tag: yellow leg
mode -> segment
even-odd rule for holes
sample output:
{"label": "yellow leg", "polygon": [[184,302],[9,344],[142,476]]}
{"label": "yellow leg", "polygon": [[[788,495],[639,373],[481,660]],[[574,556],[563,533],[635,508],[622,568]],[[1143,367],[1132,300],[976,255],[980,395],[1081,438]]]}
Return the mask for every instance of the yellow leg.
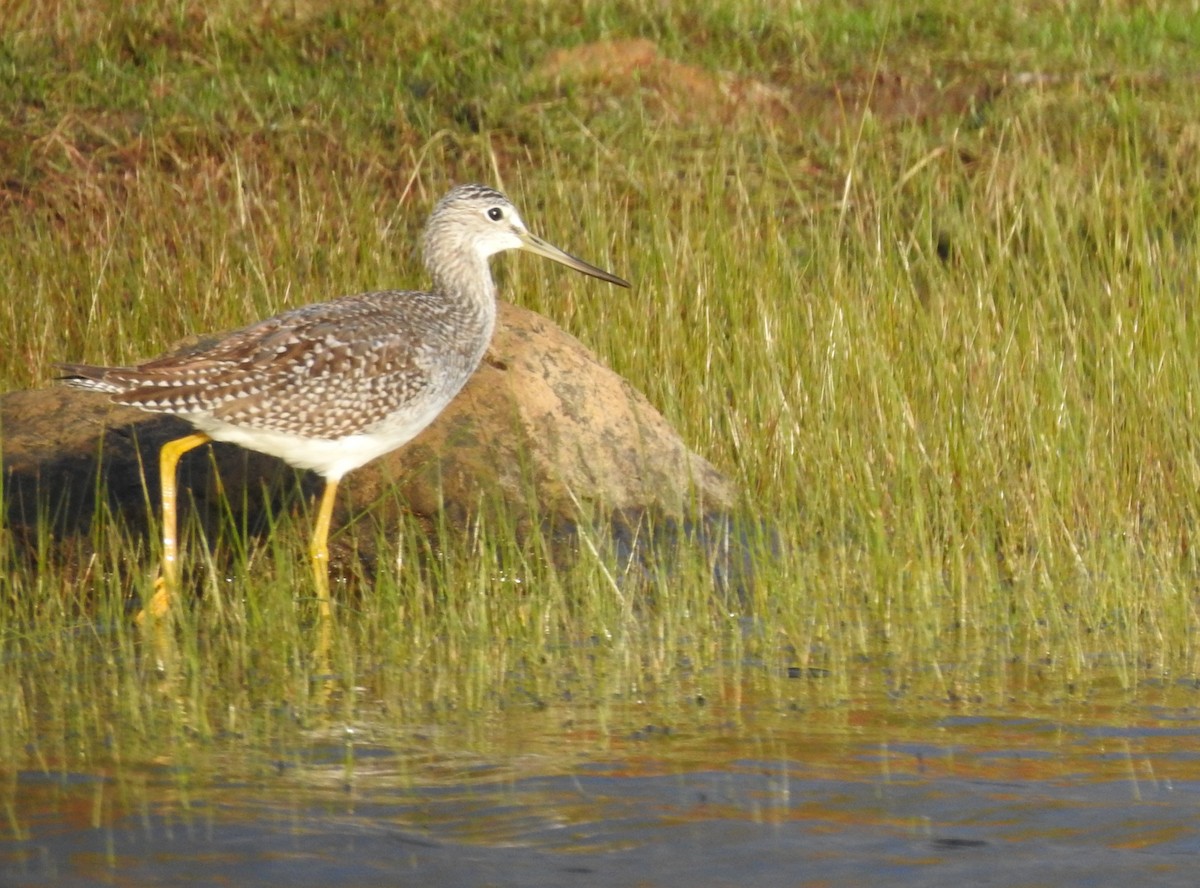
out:
{"label": "yellow leg", "polygon": [[336,495],[339,484],[338,479],[327,479],[320,502],[310,550],[310,554],[316,583],[319,611],[323,621],[327,621],[331,614],[331,603],[329,587],[328,570],[329,565],[328,538]]}
{"label": "yellow leg", "polygon": [[160,451],[160,480],[162,496],[162,536],[163,546],[161,574],[154,596],[138,617],[138,623],[142,622],[148,610],[156,620],[169,613],[171,598],[178,586],[179,574],[177,524],[177,486],[176,479],[178,462],[185,453],[210,441],[210,437],[202,433],[195,433],[184,437],[167,442]]}

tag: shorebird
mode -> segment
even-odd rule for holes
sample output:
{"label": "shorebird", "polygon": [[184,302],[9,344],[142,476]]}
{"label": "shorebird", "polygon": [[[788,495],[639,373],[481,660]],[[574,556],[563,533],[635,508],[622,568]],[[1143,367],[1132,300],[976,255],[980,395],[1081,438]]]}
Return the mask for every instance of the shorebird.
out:
{"label": "shorebird", "polygon": [[167,613],[179,579],[176,495],[176,468],[183,454],[210,441],[230,442],[280,458],[296,467],[314,471],[325,478],[309,550],[321,616],[330,616],[327,540],[339,481],[349,472],[407,443],[436,418],[467,382],[484,355],[496,323],[496,294],[488,257],[510,249],[526,250],[615,285],[630,287],[626,281],[565,252],[529,232],[513,204],[502,193],[480,184],[453,187],[436,205],[427,222],[422,241],[424,264],[433,282],[429,291],[372,291],[294,309],[228,334],[199,351],[161,357],[129,368],[62,364],[62,380],[72,386],[108,393],[116,403],[182,417],[197,431],[163,445],[160,455],[162,502],[162,565],[158,589],[148,608],[158,617]]}

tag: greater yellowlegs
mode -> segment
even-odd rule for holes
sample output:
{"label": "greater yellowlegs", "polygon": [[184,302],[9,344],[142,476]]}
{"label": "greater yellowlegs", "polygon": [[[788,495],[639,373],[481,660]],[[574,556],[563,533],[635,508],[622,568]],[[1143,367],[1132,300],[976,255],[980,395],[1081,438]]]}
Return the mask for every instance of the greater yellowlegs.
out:
{"label": "greater yellowlegs", "polygon": [[348,472],[405,444],[423,430],[453,399],[477,367],[492,337],[496,316],[495,289],[488,262],[490,256],[509,249],[524,249],[610,283],[628,287],[627,281],[568,254],[530,233],[512,203],[498,191],[477,184],[452,188],[436,205],[423,232],[424,263],[433,281],[430,291],[385,291],[360,294],[295,309],[227,335],[200,351],[155,359],[131,368],[65,364],[63,380],[72,386],[110,393],[114,402],[186,418],[198,431],[165,444],[160,457],[163,532],[162,583],[150,606],[157,617],[166,613],[178,579],[176,467],[183,454],[211,440],[230,442],[281,458],[294,466],[315,471],[325,478],[310,549],[322,617],[330,614],[327,541],[338,482]]}

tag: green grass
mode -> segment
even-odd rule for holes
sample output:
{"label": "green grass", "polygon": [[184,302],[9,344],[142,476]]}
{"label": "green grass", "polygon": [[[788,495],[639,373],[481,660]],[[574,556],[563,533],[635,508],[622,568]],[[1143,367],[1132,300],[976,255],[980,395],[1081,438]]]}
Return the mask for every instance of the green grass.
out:
{"label": "green grass", "polygon": [[[505,296],[555,318],[652,399],[692,446],[739,482],[741,518],[768,521],[783,543],[778,558],[762,557],[749,601],[732,601],[713,586],[699,554],[670,574],[642,578],[583,546],[578,564],[553,564],[544,543],[498,525],[445,536],[436,552],[414,527],[380,529],[399,563],[383,563],[371,583],[342,588],[332,683],[311,676],[312,611],[303,516],[283,516],[270,539],[192,568],[203,595],[184,616],[181,674],[168,707],[123,606],[132,592],[146,592],[152,559],[117,522],[101,521],[88,543],[23,562],[2,534],[0,763],[146,761],[210,745],[269,750],[330,722],[369,724],[381,731],[440,721],[544,712],[598,722],[697,719],[695,701],[747,700],[770,712],[826,712],[843,699],[881,688],[910,703],[1001,707],[1086,698],[1090,689],[1196,675],[1196,427],[1200,318],[1194,309],[1200,184],[1195,16],[1181,5],[1097,4],[1084,16],[1043,4],[932,3],[889,16],[863,4],[711,4],[701,13],[660,3],[530,5],[529,15],[460,1],[415,17],[375,5],[228,3],[214,5],[8,4],[0,35],[0,209],[0,379],[6,389],[46,384],[59,360],[122,362],[155,355],[188,332],[230,329],[286,307],[361,289],[423,283],[414,244],[427,210],[452,180],[502,184],[540,234],[636,282],[633,293],[610,291],[515,256],[495,263]],[[795,114],[773,106],[731,117],[652,73],[557,84],[538,70],[553,50],[632,36],[653,39],[666,59],[772,85]],[[955,84],[987,85],[974,103],[941,101]],[[867,90],[873,69],[895,79]]]}

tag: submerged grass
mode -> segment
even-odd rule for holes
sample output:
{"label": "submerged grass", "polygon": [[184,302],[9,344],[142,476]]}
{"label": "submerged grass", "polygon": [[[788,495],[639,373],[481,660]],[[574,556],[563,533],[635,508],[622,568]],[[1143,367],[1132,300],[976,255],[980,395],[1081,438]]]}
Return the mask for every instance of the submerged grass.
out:
{"label": "submerged grass", "polygon": [[[744,493],[737,521],[749,528],[755,580],[742,598],[720,587],[701,551],[656,574],[622,562],[598,536],[572,564],[555,563],[545,541],[489,524],[431,545],[416,528],[387,528],[383,551],[397,553],[368,583],[342,590],[331,683],[311,674],[312,612],[304,516],[281,516],[271,536],[204,565],[200,541],[191,546],[201,598],[184,614],[180,676],[168,704],[124,610],[132,592],[145,592],[152,555],[106,515],[77,551],[44,542],[36,565],[18,558],[1,530],[0,762],[177,761],[209,743],[281,750],[326,725],[408,726],[545,709],[560,723],[574,709],[599,725],[737,718],[749,705],[804,714],[879,688],[901,700],[998,707],[1086,698],[1089,687],[1196,676],[1196,408],[1198,317],[1193,307],[1200,183],[1194,16],[1180,4],[1146,10],[1101,3],[1085,17],[1045,4],[928,3],[904,15],[856,5],[709,4],[700,13],[660,3],[530,5],[527,16],[468,2],[442,4],[419,17],[369,4],[73,4],[7,2],[0,20],[0,164],[0,377],[6,389],[45,384],[56,361],[124,362],[151,356],[188,332],[230,329],[286,307],[357,290],[422,282],[414,247],[425,213],[450,181],[481,180],[505,186],[538,232],[636,282],[634,294],[604,292],[514,257],[496,263],[504,295],[555,318],[643,390],[699,452],[732,475]],[[653,39],[662,56],[634,62],[620,43],[577,71],[551,54],[596,40]]]}

